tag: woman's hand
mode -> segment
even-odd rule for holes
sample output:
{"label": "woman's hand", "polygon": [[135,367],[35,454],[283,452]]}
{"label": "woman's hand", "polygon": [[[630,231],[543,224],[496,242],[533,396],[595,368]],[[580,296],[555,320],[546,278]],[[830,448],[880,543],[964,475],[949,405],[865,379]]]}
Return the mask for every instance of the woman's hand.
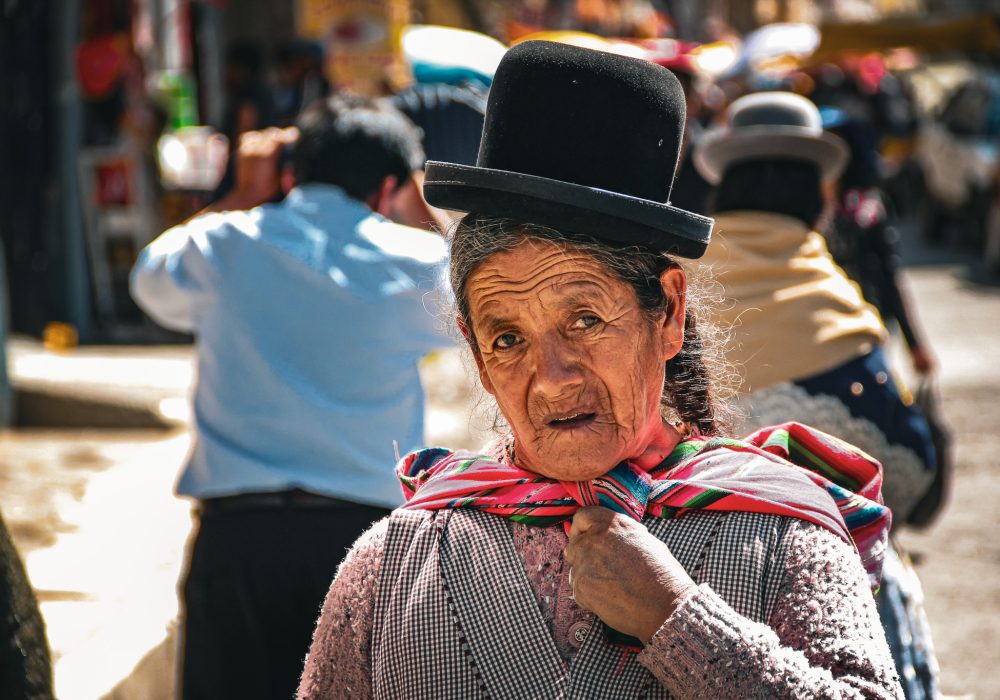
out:
{"label": "woman's hand", "polygon": [[593,612],[606,624],[618,631],[636,637],[646,644],[672,613],[683,596],[696,586],[663,542],[656,538],[639,522],[604,507],[590,506],[579,509],[573,518],[565,557],[572,568],[570,576],[574,597],[578,604]]}

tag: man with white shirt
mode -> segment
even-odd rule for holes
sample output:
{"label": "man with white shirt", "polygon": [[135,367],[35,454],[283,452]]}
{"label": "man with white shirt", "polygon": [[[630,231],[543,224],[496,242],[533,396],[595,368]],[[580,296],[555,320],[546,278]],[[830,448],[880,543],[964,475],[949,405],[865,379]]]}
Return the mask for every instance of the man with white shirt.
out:
{"label": "man with white shirt", "polygon": [[[448,344],[433,313],[433,292],[447,257],[445,241],[436,234],[391,222],[388,217],[419,224],[430,219],[415,177],[423,162],[419,131],[402,114],[382,102],[336,97],[317,102],[304,112],[296,129],[250,133],[241,144],[235,189],[208,212],[164,233],[142,252],[132,273],[132,294],[141,307],[161,325],[197,336],[198,377],[194,395],[195,443],[177,486],[178,494],[196,499],[200,527],[191,545],[183,587],[184,629],[182,686],[184,698],[272,698],[293,696],[321,603],[343,553],[367,526],[403,501],[393,475],[394,441],[402,453],[423,444],[424,396],[416,365],[426,353]],[[281,203],[267,204],[279,191],[279,154],[288,152],[295,185]]]}

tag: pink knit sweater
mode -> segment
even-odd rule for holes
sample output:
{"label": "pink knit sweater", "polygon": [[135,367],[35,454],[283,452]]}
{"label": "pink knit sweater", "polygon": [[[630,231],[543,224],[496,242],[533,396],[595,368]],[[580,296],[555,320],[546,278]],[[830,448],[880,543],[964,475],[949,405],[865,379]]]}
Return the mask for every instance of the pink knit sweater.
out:
{"label": "pink knit sweater", "polygon": [[[676,699],[689,698],[903,698],[863,568],[852,548],[827,530],[796,520],[792,526],[786,579],[768,626],[739,615],[705,584],[686,597],[637,658]],[[324,604],[299,689],[300,699],[372,698],[370,645],[376,584],[380,574],[387,520],[380,521],[361,537],[342,563]],[[542,528],[513,524],[514,542],[544,617],[549,620],[560,654],[568,663],[596,617],[573,602],[563,553],[568,539],[561,528]]]}

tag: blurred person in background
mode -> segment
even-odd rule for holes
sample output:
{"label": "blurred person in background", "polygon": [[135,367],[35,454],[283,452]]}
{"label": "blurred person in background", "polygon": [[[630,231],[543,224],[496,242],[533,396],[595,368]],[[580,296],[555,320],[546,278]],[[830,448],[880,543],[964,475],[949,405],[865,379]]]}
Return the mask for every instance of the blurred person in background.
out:
{"label": "blurred person in background", "polygon": [[274,109],[271,93],[265,81],[263,51],[254,43],[237,43],[227,49],[223,74],[224,109],[220,131],[228,138],[231,149],[225,172],[213,195],[216,200],[228,194],[235,187],[237,147],[243,133],[264,129],[274,125]]}
{"label": "blurred person in background", "polygon": [[470,165],[474,164],[478,153],[486,106],[486,90],[470,85],[454,85],[442,83],[421,84],[416,83],[392,95],[392,102],[420,128],[423,134],[423,147],[429,160],[453,162]]}
{"label": "blurred person in background", "polygon": [[860,287],[865,300],[876,308],[888,330],[898,327],[909,351],[915,371],[921,375],[928,375],[935,367],[934,357],[919,327],[912,303],[900,287],[899,270],[898,233],[888,200],[878,184],[877,133],[873,125],[862,119],[849,117],[844,111],[834,107],[823,107],[821,113],[826,129],[841,138],[848,148],[849,156],[844,172],[836,183],[836,201],[834,217],[824,232],[829,249],[835,260]]}
{"label": "blurred person in background", "polygon": [[246,132],[257,130],[273,125],[274,113],[272,99],[266,83],[262,50],[253,43],[241,43],[231,46],[227,52],[223,77],[223,84],[225,103],[222,130],[234,145],[238,143],[240,135]]}
{"label": "blurred person in background", "polygon": [[[880,461],[885,469],[883,497],[900,524],[929,488],[935,475],[936,458],[929,428],[919,410],[903,401],[882,347],[888,335],[875,310],[864,301],[859,289],[835,263],[816,227],[826,207],[824,189],[832,186],[847,164],[849,152],[841,139],[823,131],[819,109],[805,97],[787,92],[764,92],[741,97],[730,106],[726,126],[706,135],[694,159],[701,172],[715,187],[713,208],[716,224],[712,242],[702,260],[721,286],[725,302],[715,307],[715,321],[732,329],[726,355],[743,375],[741,403],[744,431],[795,419],[851,442]],[[890,548],[878,597],[880,615],[907,698],[936,698],[938,670],[916,573]]]}
{"label": "blurred person in background", "polygon": [[[163,234],[142,252],[132,272],[132,294],[141,307],[161,325],[196,335],[198,379],[194,394],[195,442],[176,491],[195,500],[198,528],[191,541],[182,588],[183,653],[181,679],[183,698],[288,698],[294,693],[316,615],[341,556],[358,535],[402,500],[390,471],[394,441],[406,451],[423,443],[424,397],[417,364],[425,354],[449,344],[426,307],[447,252],[441,236],[392,222],[390,217],[413,223],[414,197],[422,203],[414,174],[423,164],[419,130],[388,103],[341,96],[320,100],[305,110],[295,129],[248,132],[241,141],[235,189],[205,213]],[[281,203],[269,204],[282,190],[281,182],[294,186]],[[290,165],[279,174],[279,158],[287,148]]]}
{"label": "blurred person in background", "polygon": [[653,61],[671,70],[678,79],[684,92],[687,112],[684,138],[674,186],[671,195],[671,204],[680,208],[700,214],[706,214],[708,210],[708,200],[712,187],[699,173],[693,162],[693,154],[696,150],[697,144],[705,130],[706,119],[698,83],[699,79],[697,67],[691,54],[679,51],[676,55]]}
{"label": "blurred person in background", "polygon": [[272,100],[274,107],[275,125],[283,127],[294,124],[302,109],[317,100],[328,95],[330,91],[330,85],[323,73],[323,64],[324,58],[322,45],[303,39],[295,39],[279,47],[276,53],[276,73],[277,81],[272,93]]}
{"label": "blurred person in background", "polygon": [[[883,187],[883,199],[888,194],[898,215],[904,218],[917,212],[921,183],[918,164],[913,158],[913,150],[918,124],[915,100],[910,86],[887,69],[884,59],[879,54],[870,54],[859,59],[847,60],[839,64],[827,63],[807,71],[813,81],[813,89],[806,94],[816,105],[821,105],[831,114],[838,114],[838,120],[865,125],[864,138],[872,150],[872,184]],[[879,162],[876,157],[881,151],[887,156]]]}

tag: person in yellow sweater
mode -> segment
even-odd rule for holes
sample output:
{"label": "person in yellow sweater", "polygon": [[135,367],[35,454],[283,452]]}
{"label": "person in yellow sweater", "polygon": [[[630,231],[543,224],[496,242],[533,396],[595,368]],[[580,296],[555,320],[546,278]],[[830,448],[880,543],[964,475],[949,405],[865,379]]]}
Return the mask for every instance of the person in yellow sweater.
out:
{"label": "person in yellow sweater", "polygon": [[[715,226],[711,243],[700,262],[721,286],[724,302],[713,306],[714,321],[731,330],[725,353],[742,377],[739,403],[745,432],[794,418],[853,443],[882,462],[885,472],[883,493],[897,523],[901,523],[932,482],[936,461],[928,425],[917,409],[903,400],[884,356],[886,330],[875,309],[866,303],[859,289],[835,263],[817,226],[825,207],[824,187],[835,181],[847,162],[848,149],[839,138],[822,130],[820,112],[808,99],[788,92],[765,92],[743,96],[731,105],[725,126],[705,136],[693,158],[702,176],[713,184]],[[880,602],[882,620],[908,697],[935,697],[937,667],[917,589],[907,589],[905,583],[916,576],[895,575],[893,566],[886,566]]]}

